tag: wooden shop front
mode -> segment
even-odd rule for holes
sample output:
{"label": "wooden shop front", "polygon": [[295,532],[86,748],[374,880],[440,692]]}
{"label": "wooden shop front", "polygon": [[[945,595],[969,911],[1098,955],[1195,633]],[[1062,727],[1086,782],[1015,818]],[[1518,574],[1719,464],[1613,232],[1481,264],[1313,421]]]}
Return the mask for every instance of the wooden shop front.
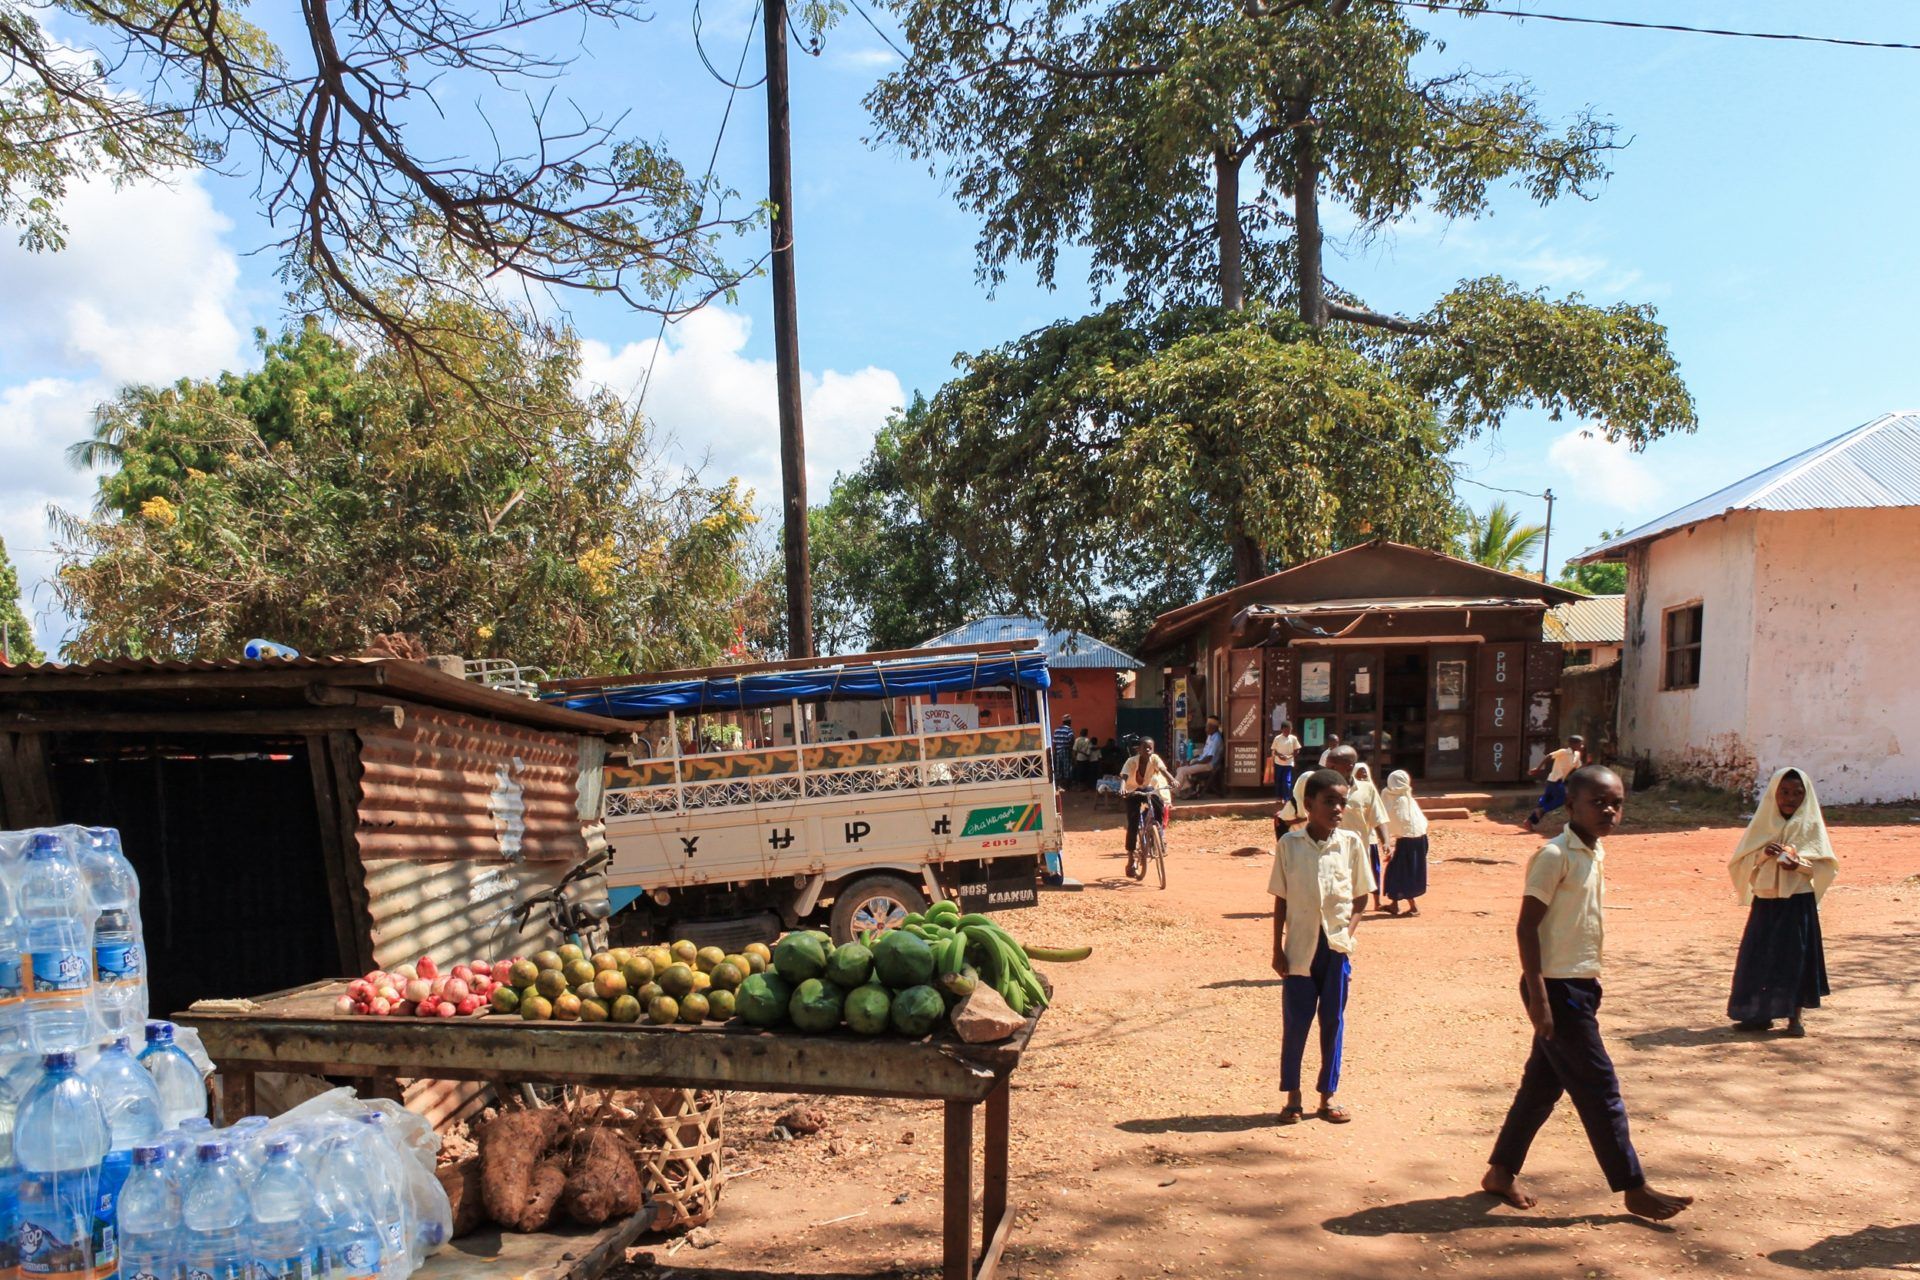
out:
{"label": "wooden shop front", "polygon": [[1310,761],[1335,737],[1359,750],[1380,782],[1395,768],[1432,782],[1516,783],[1552,749],[1558,728],[1561,648],[1542,639],[1542,620],[1548,606],[1579,597],[1562,589],[1412,547],[1378,541],[1335,553],[1164,615],[1157,622],[1142,650],[1167,664],[1169,688],[1185,693],[1185,725],[1198,726],[1206,715],[1221,715],[1227,739],[1228,786],[1259,787],[1267,744],[1281,721],[1291,721]]}

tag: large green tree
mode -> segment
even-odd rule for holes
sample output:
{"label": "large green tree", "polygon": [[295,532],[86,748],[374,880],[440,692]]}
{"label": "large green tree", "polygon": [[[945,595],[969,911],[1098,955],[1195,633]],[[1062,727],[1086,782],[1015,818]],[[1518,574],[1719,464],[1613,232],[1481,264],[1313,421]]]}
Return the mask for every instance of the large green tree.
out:
{"label": "large green tree", "polygon": [[[1417,22],[1419,5],[1375,0],[894,0],[912,56],[869,95],[879,140],[935,162],[962,205],[981,216],[980,273],[993,284],[1019,261],[1053,284],[1065,249],[1085,251],[1095,288],[1115,287],[1135,313],[1207,302],[1231,312],[1259,301],[1295,312],[1308,331],[1294,340],[1322,353],[1297,358],[1319,369],[1315,402],[1336,406],[1354,387],[1354,359],[1453,432],[1481,432],[1521,405],[1594,420],[1605,435],[1637,445],[1694,423],[1693,407],[1651,308],[1554,297],[1496,278],[1466,280],[1411,317],[1377,310],[1327,275],[1323,208],[1336,204],[1369,235],[1417,212],[1462,219],[1486,213],[1498,185],[1515,184],[1538,201],[1591,193],[1604,177],[1615,128],[1588,112],[1557,128],[1544,119],[1525,80],[1460,71],[1421,75],[1437,46]],[[1260,440],[1252,427],[1191,442],[1214,450],[1193,459],[1192,472],[1245,475],[1257,458],[1299,470],[1306,438]],[[1237,581],[1251,580],[1278,553],[1245,506],[1195,529],[1201,559],[1223,547]],[[1177,514],[1195,495],[1171,488],[1152,500]],[[1359,430],[1363,420],[1333,408],[1336,421]],[[1295,521],[1318,520],[1312,508],[1293,511]]]}
{"label": "large green tree", "polygon": [[0,541],[0,639],[4,639],[4,646],[0,646],[0,660],[9,663],[34,663],[43,659],[20,603],[20,586],[16,568],[8,556],[4,541]]}
{"label": "large green tree", "polygon": [[1494,501],[1484,513],[1469,512],[1458,540],[1458,554],[1463,558],[1485,566],[1508,572],[1529,572],[1528,561],[1548,534],[1545,525],[1525,522],[1518,513],[1504,501]]}
{"label": "large green tree", "polygon": [[[572,336],[520,322],[494,323],[461,303],[430,304],[444,330],[488,335],[445,350],[456,366],[421,383],[408,353],[397,345],[359,351],[309,322],[265,343],[259,371],[129,390],[99,410],[95,436],[77,449],[78,459],[106,467],[91,516],[62,514],[58,598],[80,623],[66,656],[231,656],[253,635],[283,640],[306,652],[356,651],[380,632],[414,633],[435,651],[515,658],[562,674],[680,665],[716,659],[760,609],[749,554],[751,496],[663,466],[651,454],[643,422],[609,393],[577,394],[578,356]],[[499,407],[510,407],[518,429],[498,430]],[[486,404],[469,388],[488,386]]]}

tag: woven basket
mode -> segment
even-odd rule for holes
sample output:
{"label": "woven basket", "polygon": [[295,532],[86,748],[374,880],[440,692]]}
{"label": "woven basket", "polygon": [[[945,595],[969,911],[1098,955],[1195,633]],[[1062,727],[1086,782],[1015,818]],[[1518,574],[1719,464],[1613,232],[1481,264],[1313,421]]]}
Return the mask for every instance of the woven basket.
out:
{"label": "woven basket", "polygon": [[667,1231],[703,1225],[714,1216],[725,1178],[723,1166],[724,1093],[686,1089],[637,1090],[629,1104],[636,1117],[624,1126],[634,1139],[633,1152],[647,1198],[657,1203],[656,1230]]}

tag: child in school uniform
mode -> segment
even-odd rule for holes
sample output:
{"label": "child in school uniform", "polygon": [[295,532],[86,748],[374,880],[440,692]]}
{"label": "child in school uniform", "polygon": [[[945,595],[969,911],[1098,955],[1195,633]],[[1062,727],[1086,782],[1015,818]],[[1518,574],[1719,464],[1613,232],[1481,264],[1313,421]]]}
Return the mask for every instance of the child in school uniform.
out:
{"label": "child in school uniform", "polygon": [[1728,866],[1738,901],[1751,907],[1738,953],[1727,1014],[1742,1031],[1767,1032],[1775,1019],[1786,1018],[1788,1035],[1805,1036],[1802,1009],[1817,1008],[1829,989],[1818,905],[1837,873],[1837,862],[1811,780],[1803,771],[1786,767],[1774,774]]}
{"label": "child in school uniform", "polygon": [[[1381,852],[1386,842],[1386,813],[1378,792],[1358,760],[1358,752],[1350,745],[1336,745],[1323,755],[1321,767],[1339,774],[1348,787],[1342,825],[1357,836],[1367,851],[1374,887],[1378,888],[1382,875]],[[1296,785],[1295,810],[1300,815],[1307,813],[1304,776]],[[1380,904],[1376,893],[1374,906],[1379,910]]]}
{"label": "child in school uniform", "polygon": [[1404,770],[1390,773],[1382,799],[1387,818],[1387,833],[1392,842],[1386,862],[1381,894],[1388,900],[1388,914],[1399,915],[1401,900],[1410,903],[1409,916],[1419,915],[1418,899],[1427,892],[1428,822],[1413,794],[1410,775]]}
{"label": "child in school uniform", "polygon": [[1566,779],[1576,770],[1590,763],[1583,736],[1571,734],[1566,741],[1566,745],[1552,752],[1533,776],[1537,778],[1545,774],[1545,788],[1525,822],[1526,829],[1533,830],[1543,818],[1566,803],[1567,796]]}
{"label": "child in school uniform", "polygon": [[1657,1221],[1671,1218],[1692,1203],[1691,1197],[1658,1192],[1647,1183],[1632,1142],[1617,1075],[1596,1020],[1602,999],[1600,979],[1604,937],[1604,838],[1612,833],[1624,807],[1625,789],[1618,775],[1601,766],[1584,766],[1567,777],[1567,829],[1541,846],[1528,862],[1517,936],[1521,965],[1521,995],[1534,1031],[1531,1053],[1483,1178],[1482,1189],[1523,1210],[1538,1203],[1517,1181],[1531,1144],[1563,1094],[1570,1098],[1612,1190],[1623,1194],[1628,1212]]}
{"label": "child in school uniform", "polygon": [[1317,1116],[1332,1123],[1348,1123],[1352,1113],[1334,1100],[1339,1084],[1346,1007],[1356,927],[1374,884],[1361,840],[1341,823],[1348,790],[1347,778],[1337,772],[1319,769],[1300,781],[1307,817],[1303,828],[1290,831],[1277,842],[1268,891],[1276,898],[1272,965],[1283,981],[1282,1089],[1288,1095],[1278,1122],[1291,1125],[1303,1119],[1301,1071],[1309,1028],[1318,1021],[1320,1054]]}

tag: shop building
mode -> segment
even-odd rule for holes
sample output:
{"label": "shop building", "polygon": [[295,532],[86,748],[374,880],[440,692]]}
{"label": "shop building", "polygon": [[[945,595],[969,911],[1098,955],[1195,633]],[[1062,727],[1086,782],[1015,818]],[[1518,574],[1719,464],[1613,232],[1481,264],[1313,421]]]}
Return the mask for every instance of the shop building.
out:
{"label": "shop building", "polygon": [[[1051,723],[1056,724],[1069,715],[1075,730],[1088,729],[1101,743],[1118,736],[1118,708],[1143,663],[1133,656],[1081,632],[1050,629],[1038,618],[995,614],[977,619],[922,642],[921,648],[942,648],[1030,640],[1037,642],[1053,680],[1047,699]],[[990,699],[984,691],[971,696],[986,725],[1013,723],[1011,701]]]}
{"label": "shop building", "polygon": [[1432,782],[1518,783],[1551,750],[1557,730],[1563,647],[1542,635],[1548,609],[1586,599],[1578,593],[1415,547],[1378,540],[1329,554],[1159,616],[1141,647],[1143,658],[1165,669],[1168,734],[1175,739],[1200,735],[1206,715],[1220,715],[1227,738],[1227,786],[1260,786],[1266,746],[1279,722],[1290,720],[1310,753],[1318,753],[1332,734],[1359,749],[1379,780],[1395,768]]}

